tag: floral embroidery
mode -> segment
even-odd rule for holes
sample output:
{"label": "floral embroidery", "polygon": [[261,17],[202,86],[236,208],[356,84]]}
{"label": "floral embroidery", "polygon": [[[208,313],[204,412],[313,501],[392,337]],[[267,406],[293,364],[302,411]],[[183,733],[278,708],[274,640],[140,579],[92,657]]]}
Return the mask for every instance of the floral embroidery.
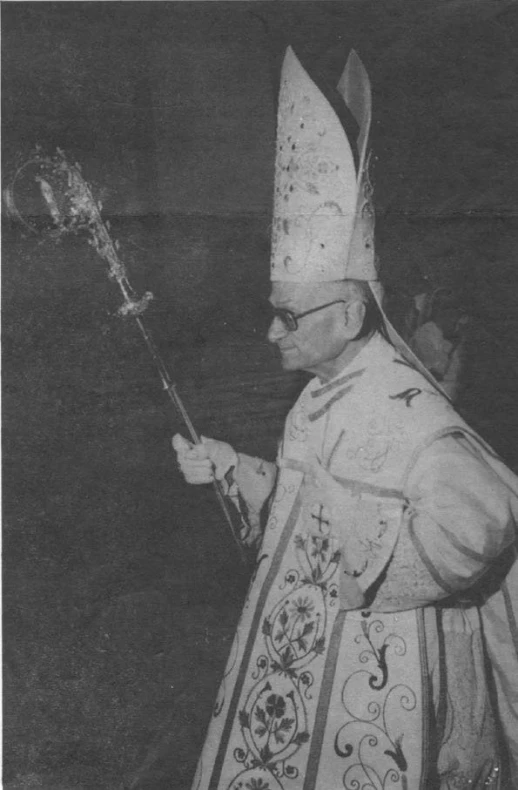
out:
{"label": "floral embroidery", "polygon": [[252,777],[249,782],[244,783],[247,790],[270,790],[271,787],[269,783],[264,781],[262,778],[254,778]]}
{"label": "floral embroidery", "polygon": [[314,610],[314,605],[306,595],[304,598],[300,597],[295,601],[291,605],[292,612],[297,615],[303,621],[309,618],[311,614]]}
{"label": "floral embroidery", "polygon": [[264,615],[261,630],[265,651],[257,656],[251,676],[254,682],[239,713],[239,724],[245,746],[234,749],[234,758],[248,769],[262,768],[278,780],[283,776],[295,777],[299,771],[289,760],[310,740],[308,704],[313,698],[310,690],[315,680],[310,666],[323,655],[326,645],[326,630],[331,622],[327,610],[335,605],[337,597],[337,584],[332,581],[337,571],[340,556],[337,539],[332,533],[328,511],[316,501],[301,524],[301,532],[297,531],[291,539],[293,551],[300,568],[287,566],[278,588],[283,594]]}

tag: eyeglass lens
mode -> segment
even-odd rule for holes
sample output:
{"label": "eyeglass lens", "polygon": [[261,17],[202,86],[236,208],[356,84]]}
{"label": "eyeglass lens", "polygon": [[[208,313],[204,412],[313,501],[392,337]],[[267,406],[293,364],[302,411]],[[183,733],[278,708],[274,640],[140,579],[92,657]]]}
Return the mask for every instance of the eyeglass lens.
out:
{"label": "eyeglass lens", "polygon": [[286,309],[280,308],[271,308],[271,314],[272,320],[276,317],[280,319],[283,324],[288,331],[295,331],[298,327],[297,319],[294,314],[290,311]]}

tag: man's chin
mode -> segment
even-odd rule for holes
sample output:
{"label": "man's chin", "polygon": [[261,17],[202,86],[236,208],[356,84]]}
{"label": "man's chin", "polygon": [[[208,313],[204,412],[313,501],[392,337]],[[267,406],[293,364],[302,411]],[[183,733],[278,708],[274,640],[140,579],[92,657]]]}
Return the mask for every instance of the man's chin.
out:
{"label": "man's chin", "polygon": [[291,371],[300,369],[300,365],[296,354],[290,350],[285,351],[280,351],[280,355],[281,363],[283,370]]}

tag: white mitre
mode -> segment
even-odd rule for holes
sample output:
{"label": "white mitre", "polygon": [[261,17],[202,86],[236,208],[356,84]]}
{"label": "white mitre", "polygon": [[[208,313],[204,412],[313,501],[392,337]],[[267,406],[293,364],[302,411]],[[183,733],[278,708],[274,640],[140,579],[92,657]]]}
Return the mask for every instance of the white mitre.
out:
{"label": "white mitre", "polygon": [[371,118],[371,94],[368,76],[357,54],[352,50],[338,86],[338,91],[359,126],[358,139],[353,141],[358,151],[359,166],[357,170],[350,141],[333,107],[304,69],[290,46],[284,58],[279,99],[271,267],[271,279],[296,282],[320,282],[347,279],[376,280],[374,244],[374,215],[367,172],[366,152]]}

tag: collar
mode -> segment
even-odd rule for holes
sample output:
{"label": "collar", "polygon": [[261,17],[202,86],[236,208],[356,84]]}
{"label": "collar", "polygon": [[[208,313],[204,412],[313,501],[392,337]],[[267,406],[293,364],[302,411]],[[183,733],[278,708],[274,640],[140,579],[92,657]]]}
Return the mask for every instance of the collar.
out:
{"label": "collar", "polygon": [[375,333],[349,364],[332,379],[323,383],[316,376],[310,383],[311,398],[319,398],[330,393],[335,393],[337,389],[344,387],[352,388],[368,367],[386,364],[389,358],[392,359],[396,354],[395,350],[379,333]]}
{"label": "collar", "polygon": [[332,379],[323,385],[318,378],[313,379],[309,386],[310,397],[315,399],[316,410],[308,414],[308,419],[313,422],[325,415],[334,404],[353,391],[368,368],[375,369],[392,361],[397,357],[397,351],[377,332],[349,364],[338,374]]}

